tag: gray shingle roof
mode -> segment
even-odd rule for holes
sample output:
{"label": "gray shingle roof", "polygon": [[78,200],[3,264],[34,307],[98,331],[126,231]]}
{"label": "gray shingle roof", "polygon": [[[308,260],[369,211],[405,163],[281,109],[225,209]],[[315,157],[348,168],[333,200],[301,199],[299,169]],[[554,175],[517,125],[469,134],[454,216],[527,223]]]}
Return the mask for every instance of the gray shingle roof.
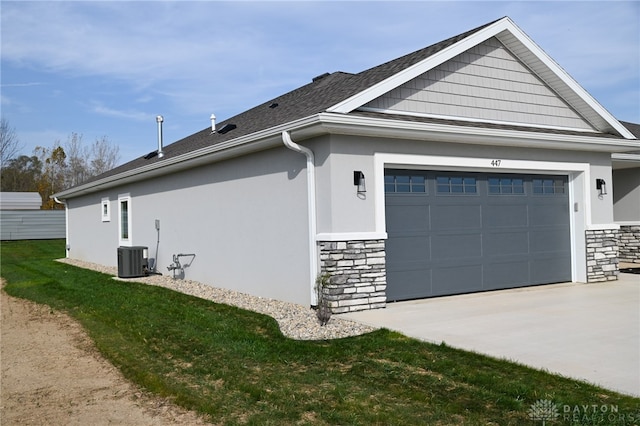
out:
{"label": "gray shingle roof", "polygon": [[640,139],[640,124],[633,123],[622,121],[619,122],[624,126],[638,139]]}
{"label": "gray shingle roof", "polygon": [[[144,155],[92,179],[86,183],[128,171],[202,148],[221,143],[279,125],[326,111],[330,107],[384,80],[479,31],[495,22],[494,21],[474,29],[356,74],[336,72],[318,78],[306,85],[257,106],[217,124],[217,130],[226,124],[235,124],[237,128],[225,134],[211,133],[211,129],[207,128],[163,147],[164,159],[160,159],[156,156],[146,159]],[[277,107],[269,107],[277,103]]]}

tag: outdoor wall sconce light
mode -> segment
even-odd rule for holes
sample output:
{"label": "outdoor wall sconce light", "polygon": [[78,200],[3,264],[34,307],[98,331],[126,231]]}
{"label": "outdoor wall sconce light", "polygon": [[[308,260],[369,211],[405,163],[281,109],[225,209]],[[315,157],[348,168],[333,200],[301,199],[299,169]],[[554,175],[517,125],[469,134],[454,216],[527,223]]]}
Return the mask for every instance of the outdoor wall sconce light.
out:
{"label": "outdoor wall sconce light", "polygon": [[354,184],[357,188],[357,192],[358,194],[362,194],[366,192],[365,177],[362,171],[354,171]]}
{"label": "outdoor wall sconce light", "polygon": [[606,184],[605,180],[603,179],[597,178],[596,181],[596,189],[597,189],[599,193],[598,195],[600,196],[607,195]]}

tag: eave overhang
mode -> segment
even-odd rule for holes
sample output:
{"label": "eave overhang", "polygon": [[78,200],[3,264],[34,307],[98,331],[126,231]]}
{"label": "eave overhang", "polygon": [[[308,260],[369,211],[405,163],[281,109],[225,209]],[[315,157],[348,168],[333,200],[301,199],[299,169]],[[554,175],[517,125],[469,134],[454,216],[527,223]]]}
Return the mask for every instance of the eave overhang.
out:
{"label": "eave overhang", "polygon": [[58,193],[51,196],[63,200],[165,175],[275,147],[282,145],[281,133],[286,130],[299,142],[325,134],[333,134],[379,138],[390,138],[481,145],[522,147],[544,149],[590,151],[616,153],[636,151],[640,148],[637,140],[631,141],[609,137],[600,137],[592,135],[569,135],[519,130],[498,129],[446,124],[407,121],[398,119],[377,118],[331,113],[320,113],[211,146],[152,163],[148,165],[103,178]]}

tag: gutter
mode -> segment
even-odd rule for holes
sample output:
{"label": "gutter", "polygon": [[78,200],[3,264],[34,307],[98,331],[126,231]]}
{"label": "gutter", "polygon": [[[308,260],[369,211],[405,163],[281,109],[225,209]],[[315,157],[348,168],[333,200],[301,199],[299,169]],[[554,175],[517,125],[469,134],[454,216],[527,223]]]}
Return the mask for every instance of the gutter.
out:
{"label": "gutter", "polygon": [[332,113],[318,113],[304,118],[246,135],[218,144],[206,147],[144,166],[107,177],[63,191],[53,195],[62,198],[75,197],[140,180],[147,179],[273,147],[280,145],[282,131],[292,132],[299,138],[305,139],[328,133],[363,136],[376,138],[385,137],[425,141],[432,140],[443,142],[483,145],[526,147],[544,149],[581,150],[599,152],[620,153],[638,151],[640,145],[638,139],[624,140],[587,135],[568,135],[517,130],[495,129],[478,127],[404,121],[405,120],[375,118]]}
{"label": "gutter", "polygon": [[281,132],[288,128],[292,128],[306,138],[322,133],[318,130],[313,131],[313,127],[319,123],[319,116],[315,115],[239,137],[222,143],[206,147],[170,158],[165,157],[162,161],[153,163],[94,181],[54,194],[54,196],[65,198],[75,197],[88,194],[121,185],[172,173],[178,171],[191,168],[260,150],[275,147],[281,145]]}
{"label": "gutter", "polygon": [[318,250],[316,241],[317,227],[315,176],[315,162],[313,152],[307,148],[294,143],[288,131],[282,131],[282,138],[283,144],[289,149],[306,156],[307,180],[308,221],[309,261],[310,266],[309,269],[310,275],[309,279],[310,285],[311,305],[315,307],[318,303],[315,287],[315,283],[318,273]]}

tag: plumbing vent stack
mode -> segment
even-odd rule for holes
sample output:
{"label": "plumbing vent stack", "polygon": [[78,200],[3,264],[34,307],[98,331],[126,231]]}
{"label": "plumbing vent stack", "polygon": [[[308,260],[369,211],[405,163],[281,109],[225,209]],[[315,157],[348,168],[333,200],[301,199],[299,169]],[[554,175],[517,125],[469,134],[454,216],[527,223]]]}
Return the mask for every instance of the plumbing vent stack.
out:
{"label": "plumbing vent stack", "polygon": [[162,158],[164,157],[163,146],[162,125],[163,120],[163,116],[159,115],[155,118],[158,124],[158,151],[157,149],[158,158]]}
{"label": "plumbing vent stack", "polygon": [[211,123],[211,132],[214,133],[216,132],[216,122],[215,124],[216,116],[213,114],[212,113],[210,117]]}

